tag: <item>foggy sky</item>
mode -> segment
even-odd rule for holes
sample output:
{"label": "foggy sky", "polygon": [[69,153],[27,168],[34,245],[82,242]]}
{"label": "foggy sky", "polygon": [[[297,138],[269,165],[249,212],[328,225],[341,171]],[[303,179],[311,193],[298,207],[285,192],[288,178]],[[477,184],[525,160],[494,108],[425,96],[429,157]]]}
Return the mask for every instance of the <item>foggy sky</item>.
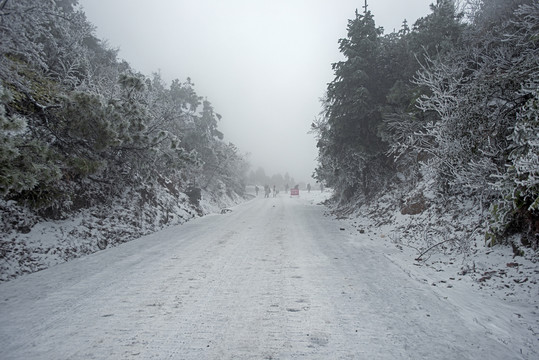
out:
{"label": "foggy sky", "polygon": [[[327,84],[333,80],[331,64],[342,59],[338,49],[338,39],[345,37],[348,18],[353,19],[356,7],[361,12],[365,1],[339,0],[153,0],[79,0],[90,22],[96,26],[97,37],[120,49],[119,57],[130,63],[133,68],[147,75],[159,71],[166,81],[192,79],[197,95],[206,97],[222,117],[218,127],[225,135],[225,141],[235,143],[243,153],[250,153],[249,160],[255,170],[261,165],[268,175],[287,172],[298,181],[311,181],[310,176],[316,166],[317,149],[313,135],[308,133],[312,121],[321,111],[320,99],[324,94]],[[387,33],[399,28],[406,17],[410,25],[430,12],[429,5],[434,0],[369,0],[369,8],[374,15],[377,26],[383,26]]]}

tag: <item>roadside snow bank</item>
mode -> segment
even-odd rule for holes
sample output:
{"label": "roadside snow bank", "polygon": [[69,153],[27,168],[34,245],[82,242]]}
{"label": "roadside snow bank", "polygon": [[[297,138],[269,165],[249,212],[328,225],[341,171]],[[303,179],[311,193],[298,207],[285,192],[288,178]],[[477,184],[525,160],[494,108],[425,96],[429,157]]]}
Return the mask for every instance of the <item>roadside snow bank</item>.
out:
{"label": "roadside snow bank", "polygon": [[[376,241],[388,249],[386,256],[411,277],[436,289],[441,299],[449,299],[470,310],[470,319],[485,327],[498,327],[502,329],[519,328],[524,335],[520,339],[517,334],[511,334],[516,342],[536,336],[539,332],[539,271],[538,254],[531,249],[520,248],[515,252],[512,247],[499,245],[487,247],[485,243],[486,215],[482,214],[480,204],[474,204],[464,198],[453,198],[450,204],[442,204],[425,187],[411,192],[396,189],[385,194],[372,203],[351,205],[340,208],[330,207],[332,214],[348,224],[346,228],[359,241]],[[492,311],[485,309],[491,306],[506,306],[500,319],[491,316]],[[480,293],[483,299],[480,304],[472,293]],[[522,348],[529,346],[523,343]]]}
{"label": "roadside snow bank", "polygon": [[450,203],[441,203],[426,184],[421,184],[412,191],[397,189],[388,192],[371,203],[350,205],[342,208],[332,208],[332,212],[338,217],[348,219],[359,233],[389,244],[397,248],[401,254],[400,260],[419,268],[425,273],[430,273],[432,286],[450,286],[456,278],[471,280],[471,285],[510,300],[515,298],[539,305],[539,254],[528,248],[519,247],[517,252],[511,247],[500,245],[487,247],[485,241],[486,215],[480,204],[475,204],[465,198],[452,198]]}
{"label": "roadside snow bank", "polygon": [[78,212],[65,220],[53,221],[45,221],[26,209],[13,202],[1,201],[0,206],[0,281],[6,281],[27,273],[31,273],[132,240],[170,226],[182,224],[196,217],[211,213],[218,213],[220,208],[245,201],[236,194],[224,194],[212,195],[205,192],[199,204],[193,204],[187,195],[154,184],[143,189],[126,189],[122,196],[111,200],[109,204],[95,206]]}

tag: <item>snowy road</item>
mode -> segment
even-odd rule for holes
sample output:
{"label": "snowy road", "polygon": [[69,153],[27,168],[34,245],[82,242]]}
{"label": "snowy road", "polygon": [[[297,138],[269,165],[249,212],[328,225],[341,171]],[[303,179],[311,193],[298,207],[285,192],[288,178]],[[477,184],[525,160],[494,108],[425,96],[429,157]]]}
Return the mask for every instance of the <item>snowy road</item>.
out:
{"label": "snowy road", "polygon": [[359,241],[349,232],[340,230],[340,222],[324,215],[324,207],[312,203],[308,194],[299,199],[282,196],[275,199],[259,198],[236,207],[231,213],[205,217],[114,248],[5,283],[0,285],[0,359],[352,359],[507,359],[520,358],[509,345],[501,343],[465,312],[435,293],[430,285],[418,282],[389,260],[384,252],[391,251],[371,240]]}

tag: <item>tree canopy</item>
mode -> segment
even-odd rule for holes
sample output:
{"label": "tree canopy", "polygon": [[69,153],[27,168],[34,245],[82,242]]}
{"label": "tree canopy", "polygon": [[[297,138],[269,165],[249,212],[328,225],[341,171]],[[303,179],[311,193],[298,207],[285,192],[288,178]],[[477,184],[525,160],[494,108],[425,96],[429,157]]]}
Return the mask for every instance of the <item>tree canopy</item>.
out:
{"label": "tree canopy", "polygon": [[184,82],[176,79],[167,85],[158,72],[150,76],[139,73],[126,62],[117,59],[117,51],[95,37],[94,30],[75,0],[34,1],[28,0],[12,1],[0,1],[0,125],[0,193],[3,199],[28,206],[45,216],[60,217],[79,208],[106,201],[121,195],[126,187],[137,188],[164,179],[170,180],[180,189],[196,186],[221,191],[243,193],[244,180],[248,167],[242,155],[234,145],[225,143],[217,125],[220,119],[209,100],[196,94],[194,85],[189,78]]}
{"label": "tree canopy", "polygon": [[434,178],[434,189],[443,199],[458,193],[491,205],[490,241],[497,241],[510,231],[522,232],[527,242],[535,247],[539,247],[539,172],[537,139],[538,128],[539,4],[532,0],[479,1],[461,9],[453,0],[437,0],[431,7],[431,13],[415,22],[411,28],[405,20],[400,31],[385,35],[376,25],[373,14],[368,10],[349,21],[347,38],[339,40],[339,48],[346,60],[333,64],[335,79],[328,85],[322,114],[311,126],[318,140],[319,164],[316,173],[317,179],[335,188],[338,200],[349,203],[352,199],[370,200],[396,178],[396,174],[412,183],[427,173]]}

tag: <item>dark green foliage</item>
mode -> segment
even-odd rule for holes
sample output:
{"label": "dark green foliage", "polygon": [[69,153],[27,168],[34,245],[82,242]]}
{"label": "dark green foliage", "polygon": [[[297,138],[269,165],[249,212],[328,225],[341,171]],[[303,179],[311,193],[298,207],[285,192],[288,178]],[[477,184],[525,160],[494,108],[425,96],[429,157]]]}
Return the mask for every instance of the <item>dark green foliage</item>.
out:
{"label": "dark green foliage", "polygon": [[400,31],[385,36],[375,27],[372,13],[358,14],[348,24],[348,37],[338,42],[346,60],[333,65],[335,80],[328,85],[323,116],[311,125],[318,138],[319,164],[316,173],[318,179],[335,188],[340,201],[350,202],[354,198],[368,198],[384,187],[396,173],[412,184],[425,175],[432,183],[433,189],[442,198],[463,194],[481,204],[492,204],[492,215],[489,237],[491,243],[498,242],[511,231],[523,232],[529,245],[539,247],[538,221],[539,197],[537,184],[539,161],[537,108],[539,68],[539,4],[530,0],[496,0],[475,2],[462,13],[453,0],[439,0],[431,6],[431,13],[417,21],[410,30],[406,21]]}
{"label": "dark green foliage", "polygon": [[353,179],[366,179],[367,175],[366,170],[373,158],[385,148],[378,135],[378,128],[381,122],[380,105],[384,84],[378,81],[382,69],[380,62],[382,29],[376,27],[371,13],[360,14],[356,13],[356,18],[348,22],[348,38],[339,40],[340,50],[347,59],[333,65],[335,80],[329,84],[324,104],[324,120],[317,124],[313,124],[313,130],[319,133],[318,147],[320,152],[321,165],[316,172],[318,179],[344,193],[354,193],[358,187]]}
{"label": "dark green foliage", "polygon": [[373,14],[369,11],[362,14],[357,13],[354,19],[349,21],[347,38],[339,40],[339,47],[346,60],[332,65],[336,79],[329,84],[324,102],[325,109],[322,119],[312,126],[319,138],[318,144],[320,165],[316,172],[318,179],[335,188],[347,200],[357,195],[371,197],[385,186],[385,176],[397,170],[387,154],[393,145],[393,140],[401,134],[398,123],[403,119],[410,117],[424,121],[426,116],[414,106],[424,90],[411,82],[420,67],[420,62],[433,56],[441,56],[458,43],[463,25],[452,1],[439,1],[431,7],[432,14],[417,21],[411,31],[405,21],[401,31],[384,36],[381,28],[376,27]]}
{"label": "dark green foliage", "polygon": [[410,50],[421,62],[425,58],[433,58],[447,53],[459,46],[461,36],[465,26],[462,21],[464,14],[459,12],[457,8],[454,0],[437,0],[435,4],[431,4],[431,14],[417,20],[410,34]]}
{"label": "dark green foliage", "polygon": [[179,196],[175,188],[186,189],[191,183],[206,184],[208,192],[224,186],[228,192],[242,193],[243,177],[246,171],[244,160],[235,147],[222,143],[223,135],[218,129],[219,116],[208,101],[198,96],[190,79],[183,83],[175,79],[168,87],[158,74],[148,77],[136,72],[125,62],[116,60],[117,51],[110,49],[93,35],[93,26],[88,23],[74,0],[36,2],[28,0],[8,1],[0,14],[0,140],[0,192],[5,200],[13,200],[31,207],[44,216],[61,217],[70,211],[108,201],[125,193],[126,188],[145,189],[148,183],[163,182]]}

